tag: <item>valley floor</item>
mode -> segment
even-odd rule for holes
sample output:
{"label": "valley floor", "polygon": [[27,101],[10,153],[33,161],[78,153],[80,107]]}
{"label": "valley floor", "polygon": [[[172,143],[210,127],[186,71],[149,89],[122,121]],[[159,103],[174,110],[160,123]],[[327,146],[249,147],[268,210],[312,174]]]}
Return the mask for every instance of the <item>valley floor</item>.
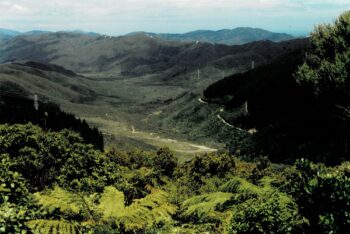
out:
{"label": "valley floor", "polygon": [[[187,141],[183,140],[171,139],[166,136],[153,132],[149,132],[142,130],[136,129],[134,125],[129,125],[131,124],[117,122],[100,117],[82,117],[90,123],[98,127],[103,133],[107,137],[123,137],[126,139],[131,139],[148,144],[152,146],[159,147],[167,147],[177,154],[178,158],[183,162],[192,159],[196,155],[205,153],[216,152],[217,149]],[[110,144],[113,145],[113,139]]]}

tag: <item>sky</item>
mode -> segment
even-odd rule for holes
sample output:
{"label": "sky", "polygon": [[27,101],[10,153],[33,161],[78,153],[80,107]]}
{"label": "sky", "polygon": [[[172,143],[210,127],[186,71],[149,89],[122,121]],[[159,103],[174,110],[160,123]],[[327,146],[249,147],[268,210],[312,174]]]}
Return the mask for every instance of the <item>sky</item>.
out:
{"label": "sky", "polygon": [[346,10],[350,10],[350,0],[0,0],[0,28],[6,28],[21,31],[40,30],[57,31],[80,30],[110,35],[121,35],[136,31],[143,31],[161,33],[181,33],[201,29],[217,30],[225,28],[229,29],[237,27],[252,27],[261,28],[276,32],[285,32],[297,35],[306,34],[313,30],[314,26],[321,23],[332,23],[340,13]]}

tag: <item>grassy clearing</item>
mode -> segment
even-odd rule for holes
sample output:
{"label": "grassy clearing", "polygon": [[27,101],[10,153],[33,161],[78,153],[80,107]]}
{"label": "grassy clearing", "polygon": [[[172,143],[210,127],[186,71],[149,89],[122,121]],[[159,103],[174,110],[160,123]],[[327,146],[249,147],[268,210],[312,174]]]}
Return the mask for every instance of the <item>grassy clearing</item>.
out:
{"label": "grassy clearing", "polygon": [[217,149],[212,148],[205,146],[196,144],[182,140],[172,139],[166,137],[153,132],[141,131],[135,128],[135,126],[102,118],[103,117],[84,117],[87,121],[99,127],[102,132],[116,136],[121,137],[129,138],[141,142],[143,142],[149,145],[157,147],[168,147],[175,152],[181,162],[189,160],[195,156],[195,155],[200,154],[217,151]]}

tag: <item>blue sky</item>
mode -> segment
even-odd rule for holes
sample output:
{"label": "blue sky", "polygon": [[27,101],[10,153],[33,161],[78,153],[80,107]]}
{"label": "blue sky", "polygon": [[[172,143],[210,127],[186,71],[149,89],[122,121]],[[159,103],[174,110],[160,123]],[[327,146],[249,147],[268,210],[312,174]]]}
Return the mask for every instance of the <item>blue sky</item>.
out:
{"label": "blue sky", "polygon": [[207,29],[216,30],[226,28],[232,28],[244,26],[264,28],[272,31],[298,34],[310,32],[316,24],[332,22],[342,12],[350,9],[350,0],[190,0],[80,0],[0,0],[0,28],[7,28],[22,31],[27,31],[35,29],[54,31],[78,29],[112,35],[120,35],[134,31],[167,32],[180,33],[200,29]]}

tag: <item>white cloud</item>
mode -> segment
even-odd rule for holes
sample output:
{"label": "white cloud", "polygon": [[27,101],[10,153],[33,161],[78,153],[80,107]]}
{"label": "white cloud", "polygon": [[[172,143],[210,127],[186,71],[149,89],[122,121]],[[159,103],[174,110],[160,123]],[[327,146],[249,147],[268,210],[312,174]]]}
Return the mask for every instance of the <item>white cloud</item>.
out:
{"label": "white cloud", "polygon": [[[79,29],[119,34],[137,30],[160,31],[184,31],[196,28],[214,28],[244,26],[263,26],[272,29],[278,25],[295,23],[295,27],[311,27],[321,19],[328,21],[335,18],[340,12],[350,8],[350,0],[10,0],[0,0],[0,27],[10,27],[14,29],[27,30],[38,28],[48,30],[60,30]],[[304,26],[301,25],[304,20]]]}

